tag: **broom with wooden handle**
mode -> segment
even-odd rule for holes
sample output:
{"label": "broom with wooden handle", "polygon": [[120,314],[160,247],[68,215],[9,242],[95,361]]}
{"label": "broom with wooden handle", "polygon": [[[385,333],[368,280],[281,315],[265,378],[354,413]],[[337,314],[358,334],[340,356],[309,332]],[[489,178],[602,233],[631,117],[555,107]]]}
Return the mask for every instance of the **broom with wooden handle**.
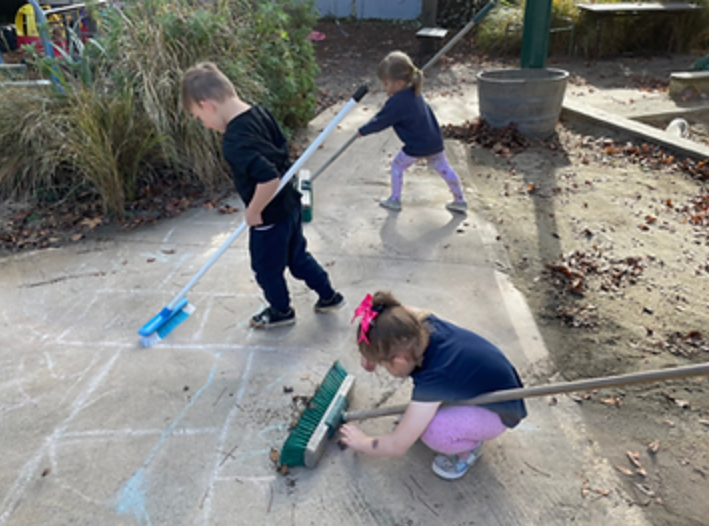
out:
{"label": "broom with wooden handle", "polygon": [[[323,453],[328,439],[332,437],[343,423],[399,414],[405,413],[408,405],[400,405],[355,412],[346,412],[349,403],[348,398],[354,384],[354,376],[347,372],[337,361],[327,374],[308,406],[292,429],[282,449],[279,462],[283,466],[305,466],[313,469]],[[478,396],[472,399],[448,403],[444,405],[480,405],[513,400],[642,383],[646,383],[698,376],[709,375],[709,363],[705,363],[672,368],[543,385],[490,392]]]}

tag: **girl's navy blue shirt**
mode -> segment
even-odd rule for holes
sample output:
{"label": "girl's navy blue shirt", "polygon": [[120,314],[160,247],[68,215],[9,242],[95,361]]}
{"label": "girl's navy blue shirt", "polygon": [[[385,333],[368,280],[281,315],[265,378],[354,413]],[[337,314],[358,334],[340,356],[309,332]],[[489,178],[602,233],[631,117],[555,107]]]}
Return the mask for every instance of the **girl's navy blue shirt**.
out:
{"label": "girl's navy blue shirt", "polygon": [[392,126],[399,139],[404,143],[403,152],[412,157],[426,157],[442,152],[444,148],[443,137],[437,120],[432,110],[421,94],[416,95],[413,86],[402,90],[389,97],[380,111],[366,124],[359,129],[360,135],[364,136],[381,131]]}
{"label": "girl's navy blue shirt", "polygon": [[[411,373],[414,384],[412,400],[422,402],[451,402],[465,400],[488,392],[524,387],[516,370],[503,353],[494,345],[479,335],[433,316],[429,315],[424,321],[430,329],[430,340],[423,357],[423,364]],[[528,414],[522,399],[482,405],[482,406],[498,414],[505,425],[510,428],[515,426]]]}
{"label": "girl's navy blue shirt", "polygon": [[[247,207],[253,198],[257,184],[264,183],[283,176],[291,166],[289,158],[287,141],[273,115],[262,106],[253,106],[229,122],[223,136],[222,148],[224,156],[230,167],[234,183],[237,191]],[[300,206],[300,194],[293,184],[287,184],[262,211],[263,225],[273,224],[285,220],[295,208]]]}

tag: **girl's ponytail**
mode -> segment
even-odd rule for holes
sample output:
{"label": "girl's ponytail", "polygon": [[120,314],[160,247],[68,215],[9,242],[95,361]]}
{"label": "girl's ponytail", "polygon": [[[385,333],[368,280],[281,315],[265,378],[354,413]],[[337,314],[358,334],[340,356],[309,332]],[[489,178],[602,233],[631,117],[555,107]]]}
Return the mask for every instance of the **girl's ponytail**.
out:
{"label": "girl's ponytail", "polygon": [[423,71],[415,67],[414,66],[413,70],[411,83],[414,89],[415,95],[420,95],[422,91],[423,85]]}

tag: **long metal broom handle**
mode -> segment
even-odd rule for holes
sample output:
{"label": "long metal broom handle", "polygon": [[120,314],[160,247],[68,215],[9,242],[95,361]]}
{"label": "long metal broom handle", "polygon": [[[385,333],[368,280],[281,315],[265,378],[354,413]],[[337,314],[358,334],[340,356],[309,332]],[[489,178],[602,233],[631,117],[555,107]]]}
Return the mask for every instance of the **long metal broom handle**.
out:
{"label": "long metal broom handle", "polygon": [[[690,377],[694,376],[709,375],[709,363],[677,367],[669,369],[656,370],[605,377],[580,380],[576,381],[497,391],[481,395],[469,400],[447,403],[445,405],[477,405],[508,401],[512,400],[604,388]],[[387,416],[404,413],[408,405],[393,406],[357,412],[348,412],[343,415],[344,422]]]}

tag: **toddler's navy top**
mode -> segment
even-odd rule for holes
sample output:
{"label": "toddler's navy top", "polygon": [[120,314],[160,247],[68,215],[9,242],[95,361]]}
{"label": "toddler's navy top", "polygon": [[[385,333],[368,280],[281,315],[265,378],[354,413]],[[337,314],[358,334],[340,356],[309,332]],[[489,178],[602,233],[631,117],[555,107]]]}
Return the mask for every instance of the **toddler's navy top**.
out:
{"label": "toddler's navy top", "polygon": [[[230,166],[236,189],[247,207],[254,196],[257,184],[268,182],[276,178],[280,178],[287,172],[291,165],[289,158],[287,141],[273,115],[262,106],[252,106],[249,110],[237,116],[228,123],[223,137],[222,148],[224,156]],[[262,215],[263,225],[269,225],[285,220],[296,207],[300,206],[300,194],[293,184],[287,184],[271,201],[263,210]]]}
{"label": "toddler's navy top", "polygon": [[[522,383],[516,370],[503,353],[494,345],[479,335],[430,315],[424,321],[430,328],[430,340],[424,354],[422,365],[413,371],[411,375],[414,385],[412,400],[422,402],[450,402],[468,399],[488,392],[522,387]],[[522,399],[481,405],[499,415],[503,423],[508,427],[514,427],[528,414]]]}
{"label": "toddler's navy top", "polygon": [[434,113],[421,94],[416,95],[413,86],[402,90],[389,97],[380,111],[366,124],[359,129],[359,133],[363,136],[381,131],[392,126],[399,139],[404,143],[403,152],[412,157],[424,157],[440,153],[445,149],[440,128]]}

